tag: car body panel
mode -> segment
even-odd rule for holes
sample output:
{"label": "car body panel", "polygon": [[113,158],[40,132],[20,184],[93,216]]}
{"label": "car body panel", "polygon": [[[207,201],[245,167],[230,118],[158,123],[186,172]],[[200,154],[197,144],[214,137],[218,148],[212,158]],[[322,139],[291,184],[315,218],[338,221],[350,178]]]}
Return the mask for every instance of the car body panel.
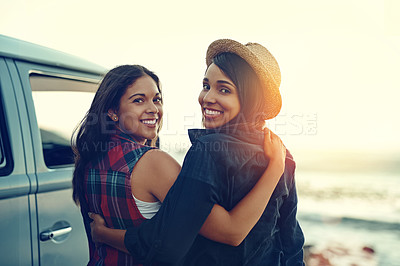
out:
{"label": "car body panel", "polygon": [[[35,75],[89,83],[97,85],[106,71],[105,68],[70,55],[44,47],[0,35],[0,109],[3,113],[4,119],[0,135],[2,151],[0,157],[5,161],[0,163],[0,211],[3,215],[0,219],[0,227],[2,239],[0,243],[0,265],[85,265],[88,261],[88,249],[86,235],[79,209],[72,200],[72,184],[73,164],[51,167],[46,165],[42,143],[42,132],[38,125],[36,110],[32,92],[30,76]],[[68,114],[69,108],[54,111],[64,115]],[[63,101],[63,99],[54,99],[54,101]]]}

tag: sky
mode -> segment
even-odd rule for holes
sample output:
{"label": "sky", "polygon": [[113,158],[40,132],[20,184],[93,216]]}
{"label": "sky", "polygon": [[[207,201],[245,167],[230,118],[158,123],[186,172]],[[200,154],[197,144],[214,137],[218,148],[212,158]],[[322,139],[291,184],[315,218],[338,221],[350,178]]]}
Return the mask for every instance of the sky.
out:
{"label": "sky", "polygon": [[78,56],[111,69],[120,64],[141,64],[158,73],[163,85],[165,118],[162,136],[166,150],[187,147],[186,129],[200,126],[201,115],[197,100],[205,70],[205,55],[208,45],[216,39],[229,38],[243,43],[257,42],[265,46],[275,57],[280,65],[282,76],[281,90],[283,105],[280,116],[268,122],[268,126],[277,133],[291,150],[300,151],[308,150],[373,152],[377,154],[400,153],[399,97],[400,93],[400,0],[334,0],[230,1],[205,0],[201,1],[108,1],[0,0],[0,34],[6,35],[42,45]]}

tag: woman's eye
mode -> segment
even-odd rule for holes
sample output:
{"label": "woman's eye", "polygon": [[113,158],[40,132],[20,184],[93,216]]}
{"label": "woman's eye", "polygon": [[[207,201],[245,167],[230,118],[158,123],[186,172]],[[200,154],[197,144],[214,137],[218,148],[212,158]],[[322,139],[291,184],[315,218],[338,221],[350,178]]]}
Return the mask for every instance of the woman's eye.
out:
{"label": "woman's eye", "polygon": [[137,98],[132,101],[135,103],[140,103],[144,102],[143,99],[139,98]]}
{"label": "woman's eye", "polygon": [[225,88],[222,88],[220,91],[223,93],[230,93],[230,90]]}
{"label": "woman's eye", "polygon": [[209,84],[203,84],[203,90],[209,90],[210,88]]}
{"label": "woman's eye", "polygon": [[161,98],[157,98],[153,100],[154,102],[158,103],[162,103],[162,99]]}

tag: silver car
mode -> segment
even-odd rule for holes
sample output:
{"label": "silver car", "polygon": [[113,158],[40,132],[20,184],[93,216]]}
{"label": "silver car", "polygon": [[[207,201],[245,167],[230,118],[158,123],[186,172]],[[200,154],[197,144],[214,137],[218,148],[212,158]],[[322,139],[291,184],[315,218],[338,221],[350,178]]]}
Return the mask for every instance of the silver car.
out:
{"label": "silver car", "polygon": [[74,128],[80,121],[89,107],[100,80],[107,69],[97,65],[64,53],[23,41],[0,35],[0,214],[0,265],[84,265],[88,262],[89,254],[85,231],[79,208],[72,201],[72,188],[73,156],[70,144],[71,135]]}

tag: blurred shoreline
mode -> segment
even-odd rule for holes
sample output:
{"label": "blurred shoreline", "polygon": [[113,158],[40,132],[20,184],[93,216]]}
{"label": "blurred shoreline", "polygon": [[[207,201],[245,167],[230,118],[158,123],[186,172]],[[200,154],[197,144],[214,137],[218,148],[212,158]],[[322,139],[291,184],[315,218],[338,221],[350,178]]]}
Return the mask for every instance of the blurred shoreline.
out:
{"label": "blurred shoreline", "polygon": [[394,151],[356,150],[294,150],[292,153],[297,166],[297,170],[306,171],[346,172],[350,173],[361,172],[366,172],[370,173],[372,172],[391,173],[395,172],[400,173],[400,152]]}
{"label": "blurred shoreline", "polygon": [[[381,157],[370,156],[368,161],[364,156],[355,159],[360,160],[353,165],[348,164],[343,167],[339,167],[333,170],[326,170],[333,168],[319,165],[318,171],[308,167],[298,168],[296,172],[296,180],[299,200],[298,207],[298,219],[305,235],[309,256],[307,260],[309,266],[318,265],[336,265],[340,266],[355,265],[400,265],[400,256],[394,247],[400,246],[400,172],[395,162]],[[339,163],[344,160],[344,155],[334,160],[331,156],[329,160]],[[319,163],[326,164],[326,157],[319,158]],[[348,171],[344,169],[352,169]]]}

